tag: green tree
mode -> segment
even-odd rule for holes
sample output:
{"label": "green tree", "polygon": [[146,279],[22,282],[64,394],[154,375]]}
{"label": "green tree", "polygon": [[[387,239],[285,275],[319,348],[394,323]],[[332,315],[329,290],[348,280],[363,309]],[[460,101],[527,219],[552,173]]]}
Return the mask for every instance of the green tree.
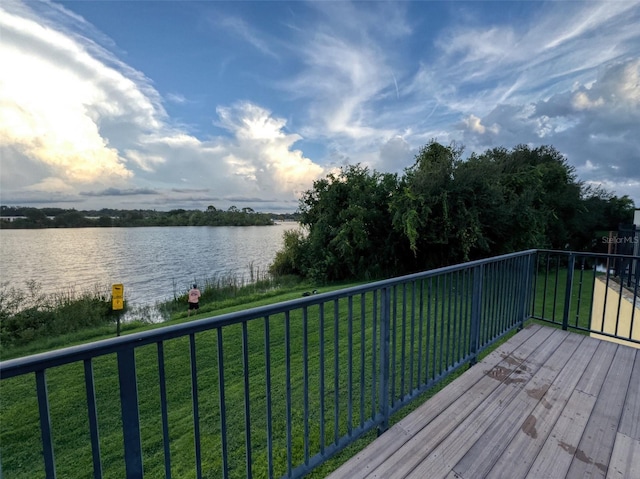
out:
{"label": "green tree", "polygon": [[[391,206],[393,226],[396,232],[404,238],[413,254],[413,269],[422,269],[446,264],[454,257],[465,258],[458,250],[468,249],[468,245],[460,243],[462,235],[457,231],[456,224],[467,220],[467,212],[464,208],[464,199],[453,196],[456,169],[461,162],[462,147],[455,144],[444,146],[433,140],[428,144],[421,148],[416,156],[414,165],[406,169],[404,176],[400,182],[398,194],[394,196]],[[455,219],[459,215],[463,216],[459,219]]]}
{"label": "green tree", "polygon": [[55,227],[66,227],[71,228],[92,226],[96,223],[85,217],[84,213],[74,210],[70,210],[63,213],[59,214],[55,217],[54,222]]}
{"label": "green tree", "polygon": [[389,212],[389,202],[397,188],[397,175],[371,172],[365,167],[356,165],[342,168],[338,174],[330,174],[325,178],[314,182],[313,188],[305,193],[300,201],[300,223],[309,229],[304,244],[306,251],[301,268],[307,276],[323,280],[341,280],[347,278],[371,278],[380,277],[394,270],[396,260],[392,235],[392,224]]}

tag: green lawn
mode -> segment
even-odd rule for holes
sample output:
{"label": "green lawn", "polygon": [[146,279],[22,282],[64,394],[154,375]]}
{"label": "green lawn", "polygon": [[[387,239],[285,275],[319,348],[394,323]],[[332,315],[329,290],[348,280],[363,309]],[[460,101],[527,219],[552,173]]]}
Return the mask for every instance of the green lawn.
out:
{"label": "green lawn", "polygon": [[[564,311],[566,298],[567,279],[568,271],[566,266],[562,265],[552,264],[547,271],[542,268],[536,276],[535,287],[535,298],[533,306],[533,316],[542,317],[555,325],[561,326],[563,322]],[[595,278],[603,273],[596,273],[590,269],[584,269],[576,268],[573,273],[568,321],[568,327],[576,329],[586,329],[590,328],[592,302]]]}
{"label": "green lawn", "polygon": [[[253,478],[268,477],[269,460],[267,452],[267,407],[272,409],[273,473],[276,478],[287,473],[287,389],[291,390],[292,462],[294,467],[305,460],[305,449],[311,456],[370,417],[378,397],[379,322],[373,322],[374,296],[369,293],[355,297],[351,306],[347,300],[324,303],[324,322],[318,305],[309,307],[306,323],[300,310],[246,323],[249,376],[251,464]],[[390,381],[394,384],[392,403],[424,381],[438,377],[452,362],[468,353],[470,277],[451,275],[447,279],[421,283],[414,289],[395,288],[396,309],[392,314]],[[219,380],[219,351],[223,360],[227,436],[228,466],[231,477],[246,477],[245,405],[242,324],[224,327],[220,343],[215,330],[195,334],[200,437],[203,477],[222,478],[221,406]],[[73,364],[46,371],[58,478],[93,478],[83,364]],[[35,390],[35,379],[31,376],[2,380],[0,394],[0,442],[3,478],[44,478]],[[189,337],[163,342],[172,472],[174,478],[195,478],[194,422],[193,418]],[[125,476],[117,367],[115,354],[93,360],[100,434],[103,477],[120,479]],[[152,345],[138,348],[136,354],[141,429],[145,477],[164,477],[164,466],[157,348]],[[310,475],[320,478],[364,444],[351,446]],[[256,303],[230,306],[219,313],[300,297],[300,291],[287,296],[265,299]],[[308,408],[305,423],[303,347],[307,346]],[[419,301],[411,302],[411,293],[423,296],[422,316]],[[286,355],[290,358],[289,383],[287,380]],[[271,384],[270,404],[267,397],[267,379]],[[269,366],[264,358],[267,347],[270,355]],[[364,442],[376,436],[370,432]],[[503,316],[508,311],[496,310]]]}

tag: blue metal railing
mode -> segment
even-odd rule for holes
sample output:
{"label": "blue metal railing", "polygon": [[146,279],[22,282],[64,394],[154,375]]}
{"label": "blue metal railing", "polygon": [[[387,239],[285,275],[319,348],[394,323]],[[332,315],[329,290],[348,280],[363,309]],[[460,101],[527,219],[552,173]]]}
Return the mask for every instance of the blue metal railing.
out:
{"label": "blue metal railing", "polygon": [[538,250],[530,317],[560,326],[565,330],[574,330],[640,345],[640,298],[639,294],[640,256]]}
{"label": "blue metal railing", "polygon": [[507,333],[522,326],[530,314],[536,277],[534,270],[541,260],[535,250],[444,268],[207,319],[189,322],[0,363],[2,386],[0,406],[1,460],[4,477],[68,477],[81,471],[91,478],[194,477],[301,477],[368,432],[386,430],[391,415],[463,365],[474,363],[480,353]]}

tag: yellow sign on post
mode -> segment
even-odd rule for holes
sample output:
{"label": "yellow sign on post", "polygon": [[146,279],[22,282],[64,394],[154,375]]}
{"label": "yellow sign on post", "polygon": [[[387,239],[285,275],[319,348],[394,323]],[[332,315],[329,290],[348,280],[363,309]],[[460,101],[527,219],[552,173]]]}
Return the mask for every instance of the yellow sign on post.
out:
{"label": "yellow sign on post", "polygon": [[124,307],[124,289],[123,284],[114,284],[112,287],[112,310],[122,310]]}

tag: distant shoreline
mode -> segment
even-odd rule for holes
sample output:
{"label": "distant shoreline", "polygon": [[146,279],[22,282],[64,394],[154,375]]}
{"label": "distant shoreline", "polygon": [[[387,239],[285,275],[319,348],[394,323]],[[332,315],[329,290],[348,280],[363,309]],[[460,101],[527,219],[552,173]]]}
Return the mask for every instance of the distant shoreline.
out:
{"label": "distant shoreline", "polygon": [[113,227],[183,226],[266,226],[273,225],[279,222],[294,222],[299,220],[299,214],[289,214],[259,213],[250,208],[240,208],[232,207],[225,211],[217,209],[213,206],[209,206],[206,210],[190,210],[178,209],[165,212],[153,210],[120,210],[110,209],[79,211],[74,209],[15,207],[0,206],[0,229],[35,229],[58,228]]}

